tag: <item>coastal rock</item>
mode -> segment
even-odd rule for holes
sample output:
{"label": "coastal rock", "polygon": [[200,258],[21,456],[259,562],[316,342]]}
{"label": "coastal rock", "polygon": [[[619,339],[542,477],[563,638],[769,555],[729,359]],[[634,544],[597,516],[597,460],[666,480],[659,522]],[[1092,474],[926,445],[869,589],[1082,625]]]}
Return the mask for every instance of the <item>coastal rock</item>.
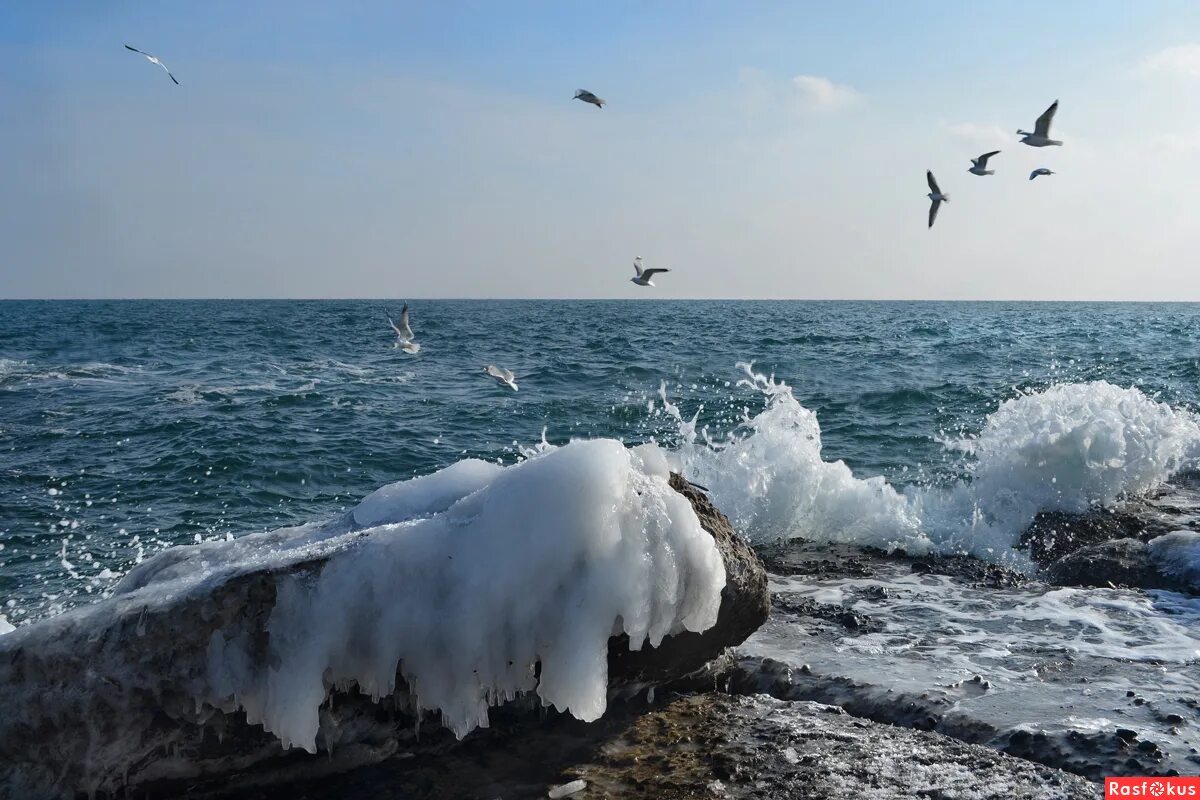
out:
{"label": "coastal rock", "polygon": [[1036,800],[1082,800],[1101,797],[1099,786],[1075,775],[937,734],[869,722],[820,703],[710,693],[669,697],[651,711],[622,706],[591,726],[562,716],[525,735],[491,736],[491,731],[444,756],[395,759],[339,778],[249,794],[239,800],[359,800],[378,797],[448,800],[466,797],[545,798],[549,788],[582,779],[588,786],[582,797],[713,798],[750,798],[768,800],[803,797],[860,797],[877,799],[922,797]]}
{"label": "coastal rock", "polygon": [[1060,585],[1098,587],[1129,587],[1178,590],[1184,588],[1179,579],[1164,574],[1153,560],[1147,544],[1139,539],[1123,538],[1085,546],[1051,563],[1046,569],[1047,578],[1053,583]]}
{"label": "coastal rock", "polygon": [[1188,531],[1180,531],[1154,538],[1148,542],[1130,538],[1112,540],[1084,547],[1060,558],[1045,568],[1048,579],[1057,585],[1103,587],[1111,586],[1169,590],[1200,595],[1200,534]]}
{"label": "coastal rock", "polygon": [[[441,753],[462,745],[430,715],[416,714],[407,683],[397,672],[396,691],[375,701],[354,686],[331,686],[319,710],[318,755],[286,748],[236,706],[221,709],[199,699],[212,695],[212,664],[228,665],[230,645],[249,658],[271,659],[272,613],[286,587],[313,581],[339,556],[360,547],[352,514],[328,527],[332,538],[287,551],[287,559],[256,562],[251,558],[234,569],[216,570],[168,597],[148,601],[145,593],[130,591],[1,636],[0,640],[0,795],[26,798],[96,796],[172,797],[219,786],[222,792],[265,786],[285,780],[304,780],[381,761],[399,752]],[[670,485],[689,500],[724,561],[726,579],[714,625],[700,633],[684,631],[665,637],[658,646],[631,651],[625,634],[609,639],[609,696],[629,696],[640,689],[698,670],[711,658],[746,639],[765,619],[770,605],[762,565],[703,494],[673,475]],[[535,727],[547,716],[527,693],[493,709],[493,724],[513,717]],[[184,572],[207,566],[181,556],[164,559],[154,570]]]}

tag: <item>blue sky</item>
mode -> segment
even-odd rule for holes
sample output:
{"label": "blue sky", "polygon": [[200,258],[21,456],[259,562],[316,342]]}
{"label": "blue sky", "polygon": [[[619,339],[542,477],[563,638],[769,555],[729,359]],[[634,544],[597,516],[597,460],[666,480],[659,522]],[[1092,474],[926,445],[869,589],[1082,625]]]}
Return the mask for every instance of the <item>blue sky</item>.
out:
{"label": "blue sky", "polygon": [[[49,3],[7,4],[0,12],[0,147],[0,297],[636,297],[1127,299],[1200,299],[1200,270],[1194,270],[1200,138],[1200,3],[1010,2],[988,9],[976,3],[226,3]],[[1013,136],[1058,97],[1061,148],[1034,150]],[[925,230],[924,169],[933,168],[951,198],[933,230]],[[651,291],[628,283],[634,254],[673,270]],[[969,176],[970,157],[998,147],[995,177]],[[125,42],[161,55],[183,85],[120,46]],[[610,101],[603,111],[570,99],[583,86]],[[1034,166],[1049,166],[1059,174],[1028,183]]]}

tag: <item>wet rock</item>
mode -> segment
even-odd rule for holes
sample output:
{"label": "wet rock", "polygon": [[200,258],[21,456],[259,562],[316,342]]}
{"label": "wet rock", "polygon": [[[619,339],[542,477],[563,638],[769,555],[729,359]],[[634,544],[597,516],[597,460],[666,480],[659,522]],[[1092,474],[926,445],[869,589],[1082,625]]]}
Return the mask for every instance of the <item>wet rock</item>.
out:
{"label": "wet rock", "polygon": [[[1010,588],[1024,584],[1029,579],[1019,572],[966,555],[928,555],[917,558],[900,551],[887,551],[876,548],[841,544],[821,543],[794,539],[787,542],[760,548],[759,553],[767,570],[772,574],[790,576],[802,575],[816,580],[873,577],[883,568],[896,564],[908,564],[913,573],[950,576],[967,583],[995,588]],[[887,587],[873,587],[878,596],[869,599],[887,598]]]}
{"label": "wet rock", "polygon": [[802,797],[940,798],[989,797],[1046,800],[1099,798],[1099,787],[1077,776],[940,735],[867,722],[821,704],[758,697],[708,694],[675,697],[662,708],[637,717],[619,708],[591,726],[561,716],[523,736],[504,735],[489,741],[482,738],[442,755],[391,761],[330,780],[254,794],[243,800],[363,800],[376,797],[446,800],[466,797],[515,799],[545,797],[547,788],[575,778],[588,782],[582,797],[745,798],[780,800]]}
{"label": "wet rock", "polygon": [[[115,596],[0,637],[0,768],[0,795],[27,798],[98,796],[172,797],[209,783],[227,791],[319,776],[379,762],[399,753],[439,753],[460,745],[430,714],[417,736],[419,719],[411,712],[407,686],[399,675],[396,693],[376,703],[352,687],[331,688],[321,709],[317,756],[285,749],[242,711],[226,713],[196,700],[206,693],[210,644],[218,631],[222,637],[242,637],[248,650],[266,659],[270,634],[268,623],[280,580],[315,577],[331,555],[298,553],[289,562],[220,575],[182,594],[151,603],[136,593]],[[631,652],[624,636],[609,639],[609,693],[619,696],[696,671],[725,648],[740,643],[765,620],[769,609],[766,575],[758,559],[704,495],[673,475],[670,484],[690,500],[705,530],[712,535],[725,562],[727,578],[716,625],[702,634],[686,632],[664,639],[660,647]],[[506,717],[538,724],[546,713],[527,697],[492,711],[493,725],[503,729]]]}
{"label": "wet rock", "polygon": [[1136,515],[1126,512],[1098,509],[1092,512],[1081,514],[1073,514],[1057,511],[1040,513],[1019,539],[1018,548],[1027,549],[1032,558],[1040,564],[1048,564],[1081,548],[1117,539],[1150,537],[1158,534],[1146,531],[1150,523]]}
{"label": "wet rock", "polygon": [[1151,550],[1144,541],[1134,538],[1122,538],[1081,547],[1049,564],[1045,570],[1046,578],[1057,585],[1097,587],[1128,587],[1152,589],[1163,589],[1186,592],[1192,590],[1187,581],[1164,573],[1152,557]]}
{"label": "wet rock", "polygon": [[886,724],[942,734],[969,743],[983,745],[1017,757],[1099,781],[1106,775],[1163,775],[1173,766],[1163,764],[1164,754],[1157,744],[1140,749],[1136,732],[1122,728],[1113,733],[1089,733],[1073,730],[1049,732],[1024,728],[998,728],[955,711],[956,699],[970,687],[978,696],[985,692],[983,680],[970,679],[937,691],[931,690],[916,694],[897,691],[839,676],[794,669],[785,663],[768,658],[741,657],[729,664],[724,683],[732,693],[765,694],[781,699],[811,701],[838,706],[855,717]]}
{"label": "wet rock", "polygon": [[883,625],[868,615],[854,610],[843,605],[827,604],[818,603],[810,597],[785,593],[777,593],[772,596],[772,605],[775,609],[805,619],[797,620],[797,624],[814,623],[819,627],[822,622],[836,624],[851,633],[860,634],[882,631]]}

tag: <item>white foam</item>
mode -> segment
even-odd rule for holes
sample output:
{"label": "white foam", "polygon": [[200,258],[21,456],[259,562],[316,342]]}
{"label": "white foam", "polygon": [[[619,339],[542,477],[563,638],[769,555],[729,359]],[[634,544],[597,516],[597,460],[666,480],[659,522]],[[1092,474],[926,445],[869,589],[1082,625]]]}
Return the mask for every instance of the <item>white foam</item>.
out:
{"label": "white foam", "polygon": [[0,615],[0,636],[15,630],[15,627],[2,615]]}
{"label": "white foam", "polygon": [[[353,540],[336,550],[315,580],[283,579],[270,620],[270,663],[255,663],[239,641],[214,634],[209,655],[210,702],[228,708],[239,706],[285,744],[315,752],[319,710],[331,686],[356,686],[375,699],[394,693],[398,670],[409,686],[415,708],[440,711],[443,723],[459,736],[488,723],[488,708],[523,693],[535,693],[544,702],[588,721],[600,717],[607,703],[607,640],[616,633],[626,633],[634,650],[682,630],[703,631],[715,623],[725,576],[721,556],[685,498],[669,488],[665,457],[652,445],[632,451],[609,439],[555,447],[507,469],[466,461],[436,474],[384,488],[367,498],[348,518],[374,526],[347,533],[345,526],[289,533],[278,540],[293,550],[299,542]],[[178,557],[158,569],[153,564],[126,579],[125,591],[161,591],[161,583],[194,581]],[[220,545],[205,545],[199,555],[210,563]],[[248,537],[225,546],[236,550]]]}
{"label": "white foam", "polygon": [[1200,450],[1200,423],[1194,415],[1152,400],[1135,388],[1124,389],[1102,381],[1060,385],[1002,402],[975,439],[952,445],[971,454],[966,478],[951,485],[910,487],[900,493],[882,478],[858,479],[844,462],[822,460],[821,433],[816,415],[798,402],[787,385],[741,364],[748,377],[739,383],[761,392],[768,400],[763,412],[746,418],[726,443],[697,442],[695,417],[688,421],[660,389],[665,411],[677,421],[681,444],[671,458],[687,477],[711,488],[714,500],[747,538],[759,542],[792,537],[905,549],[914,555],[932,550],[968,553],[1021,566],[1028,560],[1010,549],[1039,512],[1056,510],[1078,512],[1158,489],[1176,472],[1194,463]]}
{"label": "white foam", "polygon": [[[672,458],[685,476],[711,489],[714,504],[726,514],[742,534],[754,542],[796,537],[816,540],[853,542],[883,546],[895,545],[917,550],[930,546],[908,501],[881,478],[857,479],[843,461],[825,462],[821,454],[821,434],[815,413],[797,402],[787,385],[753,373],[748,365],[742,365],[750,378],[744,382],[768,396],[768,406],[756,416],[745,420],[738,435],[723,444],[697,444],[693,436],[687,436]],[[694,420],[681,432],[694,434]]]}

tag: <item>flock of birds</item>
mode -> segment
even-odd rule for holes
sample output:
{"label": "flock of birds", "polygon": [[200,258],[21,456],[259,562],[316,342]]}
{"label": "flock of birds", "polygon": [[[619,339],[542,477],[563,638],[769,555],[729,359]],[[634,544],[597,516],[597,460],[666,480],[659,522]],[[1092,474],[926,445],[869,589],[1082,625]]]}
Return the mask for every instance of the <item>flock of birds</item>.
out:
{"label": "flock of birds", "polygon": [[[1058,107],[1057,99],[1037,119],[1033,133],[1019,129],[1016,134],[1023,137],[1019,142],[1034,147],[1061,146],[1064,142],[1050,138],[1050,127]],[[928,218],[928,227],[932,227],[936,219],[941,204],[950,200],[949,195],[941,190],[931,170],[927,170],[927,181],[930,191],[927,195],[931,201]],[[987,168],[988,160],[1002,151],[994,150],[983,154],[971,160],[972,165],[967,171],[978,176],[993,175],[995,171]],[[1030,182],[1040,176],[1046,176],[1056,174],[1048,168],[1041,167],[1032,171],[1029,177]]]}
{"label": "flock of birds", "polygon": [[[408,354],[414,354],[420,351],[421,345],[416,342],[410,323],[409,308],[406,302],[400,312],[398,324],[389,313],[387,317],[390,326],[396,337],[394,348],[399,349]],[[635,285],[646,287],[656,286],[651,279],[654,275],[671,271],[666,268],[643,268],[641,255],[634,258],[635,276],[630,279]],[[483,371],[501,386],[517,391],[516,377],[511,370],[493,365],[487,365]],[[162,68],[176,85],[181,85],[163,61],[159,57],[125,43],[125,48],[144,57],[151,63]],[[607,102],[589,90],[581,89],[573,97],[602,109]]]}
{"label": "flock of birds", "polygon": [[[1017,129],[1021,143],[1034,147],[1061,146],[1063,141],[1050,139],[1050,127],[1058,107],[1056,99],[1037,120],[1033,132]],[[409,320],[409,305],[405,302],[398,325],[388,314],[388,321],[396,336],[394,347],[410,354],[418,353],[422,347],[415,340]],[[927,170],[928,196],[931,202],[928,217],[928,227],[932,228],[942,203],[950,200],[949,195],[941,190],[931,170]],[[635,276],[630,279],[636,286],[655,287],[652,279],[654,275],[671,271],[666,268],[644,268],[642,256],[636,256],[634,262]],[[488,364],[483,370],[500,385],[517,392],[516,378],[511,370]],[[999,149],[974,158],[968,172],[978,176],[994,175],[995,171],[988,168],[989,159],[999,154]],[[152,64],[161,67],[175,84],[179,82],[159,57],[126,44],[126,49],[143,56]],[[602,109],[607,102],[589,90],[579,88],[573,98]],[[1030,173],[1029,180],[1055,173],[1042,166]]]}

